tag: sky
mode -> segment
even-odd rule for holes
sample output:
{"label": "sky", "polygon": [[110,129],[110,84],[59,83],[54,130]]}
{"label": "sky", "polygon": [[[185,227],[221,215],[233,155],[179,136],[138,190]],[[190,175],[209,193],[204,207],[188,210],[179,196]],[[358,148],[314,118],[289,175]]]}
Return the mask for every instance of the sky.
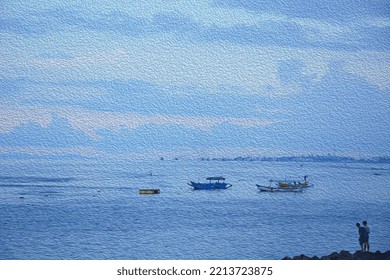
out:
{"label": "sky", "polygon": [[226,0],[133,1],[69,0],[34,1],[2,0],[0,4],[0,157],[35,156],[61,157],[150,156],[238,156],[331,154],[361,156],[390,156],[390,2],[385,0],[262,1]]}

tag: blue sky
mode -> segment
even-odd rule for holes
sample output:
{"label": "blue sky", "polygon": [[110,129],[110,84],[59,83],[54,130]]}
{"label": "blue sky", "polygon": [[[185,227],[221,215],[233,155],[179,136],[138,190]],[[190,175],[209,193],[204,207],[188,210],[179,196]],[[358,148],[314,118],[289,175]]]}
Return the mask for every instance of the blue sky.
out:
{"label": "blue sky", "polygon": [[335,154],[365,156],[390,155],[390,18],[390,3],[386,1],[238,1],[234,0],[162,1],[12,1],[4,0],[0,5],[0,155],[101,156],[181,155],[192,156],[220,156],[298,154]]}

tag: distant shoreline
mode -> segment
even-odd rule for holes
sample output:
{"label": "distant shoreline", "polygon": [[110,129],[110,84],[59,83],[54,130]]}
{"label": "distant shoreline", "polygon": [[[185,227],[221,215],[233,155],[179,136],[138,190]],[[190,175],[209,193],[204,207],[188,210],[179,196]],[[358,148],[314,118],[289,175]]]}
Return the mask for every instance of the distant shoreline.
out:
{"label": "distant shoreline", "polygon": [[348,251],[343,250],[339,252],[334,252],[326,256],[318,257],[317,256],[309,257],[303,254],[296,256],[292,257],[292,258],[287,256],[282,259],[283,260],[390,260],[390,250],[387,251],[382,253],[383,252],[378,251],[374,252],[367,252],[357,251],[353,254]]}
{"label": "distant shoreline", "polygon": [[[171,161],[187,160],[204,161],[233,162],[281,162],[310,163],[361,163],[384,164],[390,163],[390,155],[367,157],[339,156],[330,154],[324,155],[294,155],[272,156],[257,156],[253,155],[231,156],[205,156],[173,155],[167,156],[156,153],[152,156],[129,155],[117,154],[119,155],[110,154],[112,155],[106,154],[102,158],[101,154],[92,155],[69,154],[61,155],[35,154],[8,152],[0,153],[2,157],[1,160],[102,160],[104,157],[104,160],[148,160]],[[373,168],[373,170],[381,170],[381,168]]]}
{"label": "distant shoreline", "polygon": [[198,160],[207,161],[261,161],[284,162],[333,162],[356,163],[390,163],[390,157],[386,156],[382,156],[366,158],[360,158],[343,156],[327,155],[310,155],[306,156],[302,155],[303,156],[281,156],[277,157],[261,156],[240,156],[231,158],[229,157],[202,157]]}

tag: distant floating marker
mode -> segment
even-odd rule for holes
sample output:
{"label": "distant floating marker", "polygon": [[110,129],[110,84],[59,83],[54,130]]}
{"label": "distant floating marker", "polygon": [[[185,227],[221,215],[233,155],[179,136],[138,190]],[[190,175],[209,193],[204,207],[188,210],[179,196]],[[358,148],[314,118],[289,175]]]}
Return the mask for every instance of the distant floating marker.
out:
{"label": "distant floating marker", "polygon": [[139,194],[160,194],[160,189],[140,189],[139,192]]}

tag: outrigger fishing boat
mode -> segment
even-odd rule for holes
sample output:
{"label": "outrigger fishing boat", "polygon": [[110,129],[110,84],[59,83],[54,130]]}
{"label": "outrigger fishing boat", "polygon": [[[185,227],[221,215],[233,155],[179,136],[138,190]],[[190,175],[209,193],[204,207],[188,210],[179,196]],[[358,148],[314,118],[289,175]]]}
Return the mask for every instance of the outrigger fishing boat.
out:
{"label": "outrigger fishing boat", "polygon": [[187,184],[191,186],[196,190],[199,189],[207,190],[218,189],[226,189],[232,186],[231,184],[224,182],[225,178],[223,177],[209,177],[205,179],[209,181],[209,182],[204,183],[189,181],[191,182]]}
{"label": "outrigger fishing boat", "polygon": [[308,182],[310,181],[307,181],[307,177],[308,177],[307,175],[303,177],[304,179],[303,181],[297,180],[285,180],[277,181],[277,185],[280,187],[285,188],[292,188],[290,187],[297,188],[304,188],[314,186]]}
{"label": "outrigger fishing boat", "polygon": [[271,186],[266,186],[258,185],[259,184],[255,185],[258,187],[261,192],[302,192],[303,190],[303,188],[290,188],[274,187],[270,185]]}
{"label": "outrigger fishing boat", "polygon": [[301,192],[305,189],[314,186],[306,180],[308,176],[304,176],[304,180],[303,181],[295,180],[270,180],[270,184],[267,186],[260,185],[256,185],[259,189],[260,191],[269,192]]}

